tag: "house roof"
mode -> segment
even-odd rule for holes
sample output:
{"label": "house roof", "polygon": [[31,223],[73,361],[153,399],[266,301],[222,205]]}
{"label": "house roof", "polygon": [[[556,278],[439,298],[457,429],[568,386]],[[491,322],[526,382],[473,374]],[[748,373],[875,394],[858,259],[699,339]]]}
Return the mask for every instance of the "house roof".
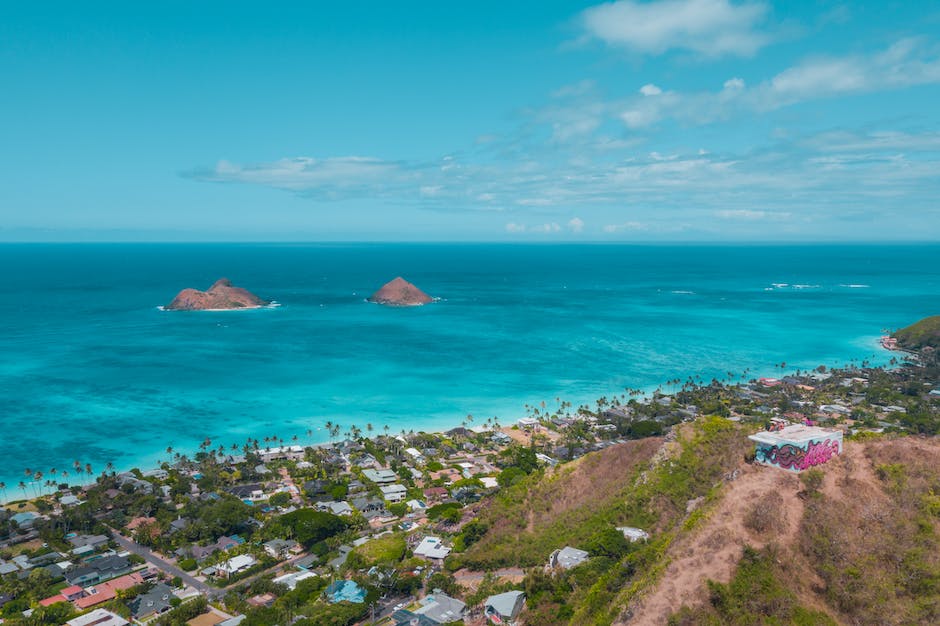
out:
{"label": "house roof", "polygon": [[761,431],[748,437],[755,442],[773,445],[778,445],[790,443],[804,443],[813,440],[823,440],[835,437],[842,439],[842,431],[835,429],[828,429],[819,427],[794,424],[777,431]]}
{"label": "house roof", "polygon": [[416,614],[423,615],[438,623],[446,623],[460,620],[462,617],[466,608],[466,603],[435,590],[433,594],[427,596],[421,601],[422,607],[415,611]]}
{"label": "house roof", "polygon": [[444,546],[440,538],[429,536],[424,538],[414,550],[414,554],[417,556],[430,559],[443,559],[451,552],[450,548]]}
{"label": "house roof", "polygon": [[569,569],[578,565],[586,561],[589,557],[589,553],[586,551],[567,546],[553,554],[553,563],[565,569]]}
{"label": "house roof", "polygon": [[69,626],[128,626],[129,622],[117,615],[109,611],[102,609],[98,609],[89,613],[79,616],[65,623]]}
{"label": "house roof", "polygon": [[494,612],[504,618],[513,619],[521,612],[525,597],[524,593],[520,591],[510,591],[492,596],[490,596],[484,603],[485,609],[487,613]]}

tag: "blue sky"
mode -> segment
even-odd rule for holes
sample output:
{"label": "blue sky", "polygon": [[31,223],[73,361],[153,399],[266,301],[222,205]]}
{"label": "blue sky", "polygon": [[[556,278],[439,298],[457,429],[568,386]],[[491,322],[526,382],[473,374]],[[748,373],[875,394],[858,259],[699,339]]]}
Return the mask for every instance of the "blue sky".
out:
{"label": "blue sky", "polygon": [[255,2],[65,3],[3,3],[0,15],[0,240],[268,240],[704,241],[937,240],[940,227],[940,4],[903,2],[777,2],[714,0],[617,1],[613,2],[431,2],[259,3]]}

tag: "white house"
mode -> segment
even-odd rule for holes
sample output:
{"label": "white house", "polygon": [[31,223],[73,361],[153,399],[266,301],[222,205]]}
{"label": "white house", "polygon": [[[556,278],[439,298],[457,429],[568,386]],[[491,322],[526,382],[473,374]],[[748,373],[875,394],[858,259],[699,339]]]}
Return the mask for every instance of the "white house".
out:
{"label": "white house", "polygon": [[293,572],[273,579],[273,583],[284,585],[291,590],[294,590],[299,582],[306,579],[317,577],[316,573],[309,571],[301,571],[297,572]]}
{"label": "white house", "polygon": [[414,550],[414,555],[423,558],[431,560],[442,560],[451,553],[451,548],[445,547],[440,538],[430,536],[426,536]]}
{"label": "white house", "polygon": [[250,555],[238,555],[218,565],[216,571],[221,575],[227,577],[244,571],[256,564],[256,559]]}
{"label": "white house", "polygon": [[390,485],[385,485],[379,486],[384,499],[390,502],[399,502],[403,500],[407,497],[407,489],[402,485],[397,483]]}
{"label": "white house", "polygon": [[589,553],[583,550],[578,549],[567,546],[564,549],[556,550],[550,555],[549,563],[549,567],[553,569],[557,568],[566,569],[570,569],[585,562],[589,559]]}

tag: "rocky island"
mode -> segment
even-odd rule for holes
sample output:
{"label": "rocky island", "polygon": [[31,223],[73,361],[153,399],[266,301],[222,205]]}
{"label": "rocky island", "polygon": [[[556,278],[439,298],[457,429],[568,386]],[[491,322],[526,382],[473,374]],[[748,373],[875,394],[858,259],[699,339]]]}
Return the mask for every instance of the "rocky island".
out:
{"label": "rocky island", "polygon": [[433,298],[428,295],[411,283],[405,280],[401,277],[397,277],[384,285],[369,298],[368,301],[389,306],[417,306],[433,302]]}
{"label": "rocky island", "polygon": [[227,278],[221,278],[205,291],[189,288],[183,289],[169,304],[165,306],[163,310],[185,310],[189,311],[202,310],[229,310],[261,308],[271,303],[262,299],[243,288],[233,286]]}

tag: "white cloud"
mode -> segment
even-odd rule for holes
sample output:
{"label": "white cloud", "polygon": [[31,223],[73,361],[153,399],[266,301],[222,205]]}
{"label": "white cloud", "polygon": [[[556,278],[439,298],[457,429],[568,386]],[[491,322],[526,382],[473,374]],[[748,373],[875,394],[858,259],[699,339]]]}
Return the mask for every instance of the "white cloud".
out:
{"label": "white cloud", "polygon": [[740,209],[736,210],[720,210],[715,212],[716,216],[723,219],[755,221],[757,220],[780,221],[789,219],[792,215],[788,212],[770,212],[762,210],[757,210]]}
{"label": "white cloud", "polygon": [[522,233],[526,231],[526,225],[520,224],[514,222],[510,222],[505,225],[505,230],[510,233]]}
{"label": "white cloud", "polygon": [[553,233],[561,231],[561,227],[558,223],[552,222],[531,227],[531,232],[542,233]]}
{"label": "white cloud", "polygon": [[645,96],[654,96],[662,94],[662,89],[654,84],[646,84],[640,88],[639,93]]}
{"label": "white cloud", "polygon": [[584,221],[577,217],[575,217],[567,222],[568,229],[575,233],[579,233],[583,231],[584,225]]}
{"label": "white cloud", "polygon": [[576,83],[564,86],[551,93],[552,98],[567,98],[581,96],[591,92],[595,87],[595,82],[592,80],[586,79]]}
{"label": "white cloud", "polygon": [[400,164],[369,157],[334,157],[319,159],[308,157],[287,158],[272,162],[243,166],[221,159],[213,169],[193,171],[187,175],[197,179],[214,182],[236,182],[257,184],[296,191],[318,189],[326,191],[348,193],[357,189],[394,181],[403,181],[407,176]]}
{"label": "white cloud", "polygon": [[728,55],[750,56],[769,41],[769,37],[758,29],[768,13],[768,6],[760,2],[749,2],[733,4],[727,0],[662,0],[658,2],[641,3],[630,0],[619,0],[586,9],[582,14],[582,23],[587,35],[601,40],[610,45],[621,46],[641,53],[661,54],[671,49],[682,49],[713,57]]}
{"label": "white cloud", "polygon": [[743,79],[736,77],[728,79],[719,91],[684,93],[671,91],[659,93],[654,97],[638,96],[619,104],[619,118],[629,129],[642,129],[671,118],[689,124],[706,124],[746,112],[755,113],[770,111],[803,102],[846,95],[903,88],[923,84],[940,83],[940,47],[929,45],[922,39],[904,39],[882,51],[870,54],[808,59],[783,71],[753,87],[748,87]]}
{"label": "white cloud", "polygon": [[610,224],[602,226],[605,233],[615,233],[627,231],[645,231],[650,228],[647,224],[636,221],[630,221],[618,224]]}
{"label": "white cloud", "polygon": [[443,189],[443,187],[439,185],[424,185],[419,188],[419,192],[421,196],[426,197],[435,197],[440,195]]}

